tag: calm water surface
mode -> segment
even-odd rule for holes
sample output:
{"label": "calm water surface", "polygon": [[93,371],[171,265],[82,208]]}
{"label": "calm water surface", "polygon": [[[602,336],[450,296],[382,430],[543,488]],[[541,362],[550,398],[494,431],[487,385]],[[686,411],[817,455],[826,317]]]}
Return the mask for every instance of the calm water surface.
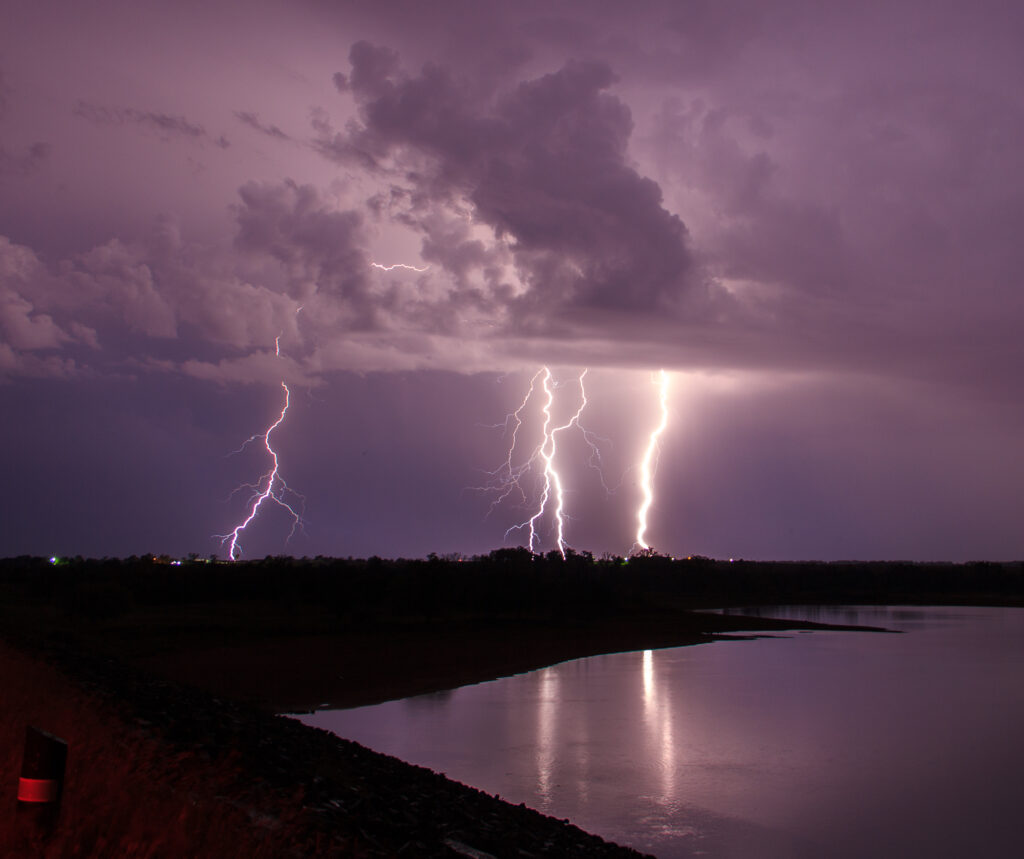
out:
{"label": "calm water surface", "polygon": [[1024,608],[786,608],[762,613],[793,618],[883,626],[905,634],[818,632],[588,658],[505,679],[376,706],[303,715],[302,721],[571,822],[607,838],[665,857],[905,857],[1024,856]]}

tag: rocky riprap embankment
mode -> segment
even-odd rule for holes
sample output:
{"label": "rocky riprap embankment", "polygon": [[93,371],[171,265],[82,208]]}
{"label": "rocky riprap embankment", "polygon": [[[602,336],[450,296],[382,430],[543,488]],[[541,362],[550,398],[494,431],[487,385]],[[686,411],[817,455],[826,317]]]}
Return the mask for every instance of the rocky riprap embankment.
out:
{"label": "rocky riprap embankment", "polygon": [[[49,649],[44,657],[93,697],[115,712],[126,737],[158,746],[163,771],[156,775],[172,787],[180,781],[191,802],[216,802],[245,813],[254,831],[281,856],[466,856],[525,857],[536,856],[639,857],[636,851],[610,844],[571,825],[522,806],[516,806],[422,768],[376,752],[285,717],[273,716],[176,684],[149,677],[121,663],[61,649]],[[217,775],[207,780],[216,795],[201,797],[204,771]]]}

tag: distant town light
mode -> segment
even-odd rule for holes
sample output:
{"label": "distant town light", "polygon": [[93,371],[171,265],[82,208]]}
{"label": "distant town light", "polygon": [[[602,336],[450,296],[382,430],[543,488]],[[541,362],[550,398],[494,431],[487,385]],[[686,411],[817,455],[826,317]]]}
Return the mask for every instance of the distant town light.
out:
{"label": "distant town light", "polygon": [[52,565],[56,565],[59,561],[59,559],[55,556],[51,556],[49,560]]}

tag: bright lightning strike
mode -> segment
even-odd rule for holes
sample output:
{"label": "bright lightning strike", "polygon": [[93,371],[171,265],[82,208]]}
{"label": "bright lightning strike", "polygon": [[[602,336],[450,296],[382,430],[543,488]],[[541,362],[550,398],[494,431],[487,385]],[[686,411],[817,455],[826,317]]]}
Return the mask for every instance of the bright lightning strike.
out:
{"label": "bright lightning strike", "polygon": [[554,399],[553,391],[550,385],[551,374],[547,367],[543,370],[542,387],[547,399],[541,409],[544,415],[543,438],[539,453],[544,461],[544,483],[539,504],[535,513],[525,524],[516,527],[529,527],[529,548],[533,552],[536,535],[536,522],[543,513],[549,500],[552,484],[555,486],[557,498],[555,518],[558,527],[557,540],[557,548],[563,556],[562,489],[560,476],[554,468],[555,444],[555,430],[550,430],[551,418],[551,409]]}
{"label": "bright lightning strike", "polygon": [[[556,533],[556,546],[560,554],[565,557],[565,532],[564,491],[561,476],[555,466],[558,434],[575,426],[579,427],[592,451],[592,459],[599,456],[599,452],[591,434],[580,425],[580,418],[587,404],[584,382],[587,370],[582,371],[578,379],[580,390],[580,403],[575,413],[564,424],[553,426],[552,410],[555,399],[555,384],[549,368],[543,366],[531,379],[528,391],[517,408],[506,417],[505,426],[513,424],[508,455],[502,466],[492,474],[502,491],[491,506],[491,511],[515,489],[526,499],[519,480],[538,462],[543,462],[543,483],[536,509],[530,518],[508,529],[506,537],[515,530],[527,529],[529,536],[528,548],[534,553],[539,542],[538,525],[551,503]],[[543,416],[542,441],[522,464],[514,465],[513,459],[517,443],[517,435],[523,421],[521,416],[539,387],[545,399],[541,409]]]}
{"label": "bright lightning strike", "polygon": [[653,503],[654,495],[652,484],[653,474],[656,467],[659,448],[659,438],[666,428],[668,421],[668,376],[663,368],[659,375],[660,422],[651,433],[640,469],[640,478],[643,497],[637,513],[637,528],[635,545],[644,550],[651,549],[645,538],[648,524],[647,520],[648,512]]}
{"label": "bright lightning strike", "polygon": [[247,526],[253,521],[264,502],[270,501],[285,509],[292,518],[293,522],[289,538],[294,535],[295,530],[302,527],[302,516],[286,498],[289,494],[301,500],[301,496],[289,487],[279,473],[279,458],[270,441],[271,435],[284,421],[290,402],[290,390],[282,380],[281,385],[285,394],[284,404],[277,418],[262,435],[253,435],[246,444],[261,437],[265,448],[271,458],[272,466],[255,484],[246,484],[252,491],[248,513],[244,520],[226,535],[219,535],[222,545],[229,543],[228,556],[231,561],[236,560],[241,554],[240,536]]}
{"label": "bright lightning strike", "polygon": [[[236,489],[231,495],[246,487],[251,490],[248,513],[244,520],[226,535],[216,535],[221,541],[221,546],[229,542],[228,557],[234,562],[241,554],[242,548],[238,538],[256,516],[263,503],[269,500],[286,510],[292,518],[292,526],[288,540],[303,526],[302,516],[286,498],[292,496],[300,502],[305,502],[303,496],[291,489],[280,475],[278,454],[270,444],[271,434],[283,423],[290,404],[290,391],[283,379],[280,384],[285,394],[284,404],[278,417],[262,435],[256,434],[247,439],[236,453],[258,438],[262,439],[265,448],[271,458],[272,467],[253,484],[244,484]],[[283,331],[274,338],[276,357],[281,357],[281,338],[285,335]],[[304,305],[298,305],[295,310],[295,317],[304,309]]]}
{"label": "bright lightning strike", "polygon": [[413,271],[419,273],[425,273],[430,267],[429,265],[422,267],[418,267],[410,265],[398,263],[390,265],[385,265],[371,261],[370,266],[388,272],[398,269]]}

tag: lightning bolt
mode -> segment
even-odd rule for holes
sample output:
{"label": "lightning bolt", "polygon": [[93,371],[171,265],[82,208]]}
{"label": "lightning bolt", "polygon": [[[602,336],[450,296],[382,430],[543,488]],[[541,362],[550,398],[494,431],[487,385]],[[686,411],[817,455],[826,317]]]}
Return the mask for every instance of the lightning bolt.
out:
{"label": "lightning bolt", "polygon": [[289,540],[302,525],[302,516],[286,499],[287,492],[300,499],[300,495],[290,488],[279,473],[279,458],[270,441],[271,434],[283,423],[290,404],[290,390],[282,380],[281,386],[285,394],[284,404],[277,418],[262,435],[253,435],[242,447],[259,438],[263,441],[264,446],[271,458],[272,467],[260,477],[256,484],[244,484],[253,491],[247,516],[232,531],[225,535],[217,535],[221,540],[221,545],[229,543],[228,556],[230,560],[235,560],[241,555],[240,535],[253,520],[264,502],[271,501],[286,510],[293,520]]}
{"label": "lightning bolt", "polygon": [[539,453],[539,446],[525,462],[517,466],[512,465],[517,443],[518,432],[523,422],[521,415],[535,391],[537,379],[545,372],[546,368],[541,368],[532,377],[526,394],[518,407],[507,415],[504,422],[495,426],[504,426],[507,436],[509,424],[513,424],[507,458],[503,464],[489,474],[492,480],[488,486],[476,488],[486,490],[498,487],[500,495],[491,503],[487,516],[512,492],[518,490],[525,503],[526,497],[519,480],[531,467]]}
{"label": "lightning bolt", "polygon": [[[280,475],[278,454],[270,442],[271,434],[284,422],[290,403],[290,391],[283,379],[280,384],[284,392],[284,404],[277,418],[262,435],[256,434],[247,439],[236,453],[258,439],[262,439],[263,444],[271,459],[272,467],[253,484],[244,484],[234,491],[247,488],[252,491],[247,516],[227,535],[216,535],[221,541],[221,545],[229,544],[228,558],[234,562],[241,554],[242,548],[238,538],[257,515],[262,505],[269,500],[286,510],[292,518],[292,527],[287,539],[291,539],[297,529],[301,529],[303,525],[302,516],[288,500],[287,496],[293,496],[301,502],[305,499],[289,486]],[[280,341],[284,331],[275,337],[275,356],[281,357]],[[295,311],[296,317],[303,309],[304,305],[299,305]]]}
{"label": "lightning bolt", "polygon": [[[574,414],[564,424],[553,426],[552,408],[554,404],[556,384],[549,368],[543,366],[531,379],[528,391],[517,408],[506,417],[505,426],[513,425],[508,455],[503,465],[492,474],[501,490],[499,496],[491,505],[491,510],[516,489],[526,499],[519,480],[536,464],[542,463],[543,484],[535,512],[526,520],[506,530],[506,540],[513,531],[526,529],[529,535],[528,548],[534,553],[539,543],[538,524],[551,504],[556,533],[556,548],[565,557],[565,515],[564,490],[561,476],[555,465],[557,453],[557,435],[575,426],[580,429],[592,451],[592,458],[600,454],[593,437],[580,424],[580,418],[588,403],[584,383],[588,370],[583,370],[578,378],[580,393],[580,403]],[[540,411],[543,415],[542,441],[521,465],[513,465],[518,431],[522,424],[522,413],[538,389],[538,378],[544,401]]]}
{"label": "lightning bolt", "polygon": [[649,550],[651,546],[644,540],[648,524],[647,519],[648,512],[653,503],[654,495],[652,484],[653,474],[656,468],[659,449],[659,438],[666,428],[668,421],[668,376],[663,368],[659,374],[660,423],[650,432],[648,444],[640,468],[640,476],[643,498],[637,512],[637,528],[635,546],[639,546],[642,550]]}
{"label": "lightning bolt", "polygon": [[579,377],[581,400],[579,407],[567,423],[555,428],[548,433],[548,427],[550,423],[550,408],[553,402],[553,393],[549,387],[550,373],[545,374],[543,385],[548,397],[544,407],[545,421],[544,427],[545,435],[545,442],[541,450],[541,455],[544,460],[544,471],[545,483],[540,507],[530,521],[530,541],[532,550],[534,535],[534,522],[543,512],[549,496],[549,491],[553,486],[555,494],[555,504],[554,517],[557,529],[556,545],[562,557],[565,558],[564,523],[564,495],[561,477],[554,467],[556,451],[556,435],[578,423],[587,402],[584,385],[584,379],[587,373],[585,368]]}
{"label": "lightning bolt", "polygon": [[398,269],[408,270],[420,273],[426,272],[430,267],[429,265],[422,267],[418,267],[405,264],[397,263],[389,265],[385,265],[375,262],[371,262],[370,266],[388,272]]}
{"label": "lightning bolt", "polygon": [[546,366],[543,370],[542,386],[546,399],[542,409],[544,420],[542,432],[543,440],[539,449],[540,456],[544,461],[544,484],[537,510],[527,521],[517,526],[513,526],[509,531],[525,527],[529,528],[529,549],[533,552],[536,535],[536,523],[547,506],[553,482],[556,488],[557,500],[555,518],[557,525],[557,548],[564,558],[562,510],[563,504],[561,478],[554,468],[555,444],[555,434],[558,430],[551,431],[551,409],[554,399],[553,390],[550,385],[551,377],[550,371]]}
{"label": "lightning bolt", "polygon": [[[281,357],[280,344],[281,337],[284,336],[284,330],[275,337],[275,354],[277,357]],[[297,318],[304,308],[304,304],[299,304],[294,311],[294,316]]]}

